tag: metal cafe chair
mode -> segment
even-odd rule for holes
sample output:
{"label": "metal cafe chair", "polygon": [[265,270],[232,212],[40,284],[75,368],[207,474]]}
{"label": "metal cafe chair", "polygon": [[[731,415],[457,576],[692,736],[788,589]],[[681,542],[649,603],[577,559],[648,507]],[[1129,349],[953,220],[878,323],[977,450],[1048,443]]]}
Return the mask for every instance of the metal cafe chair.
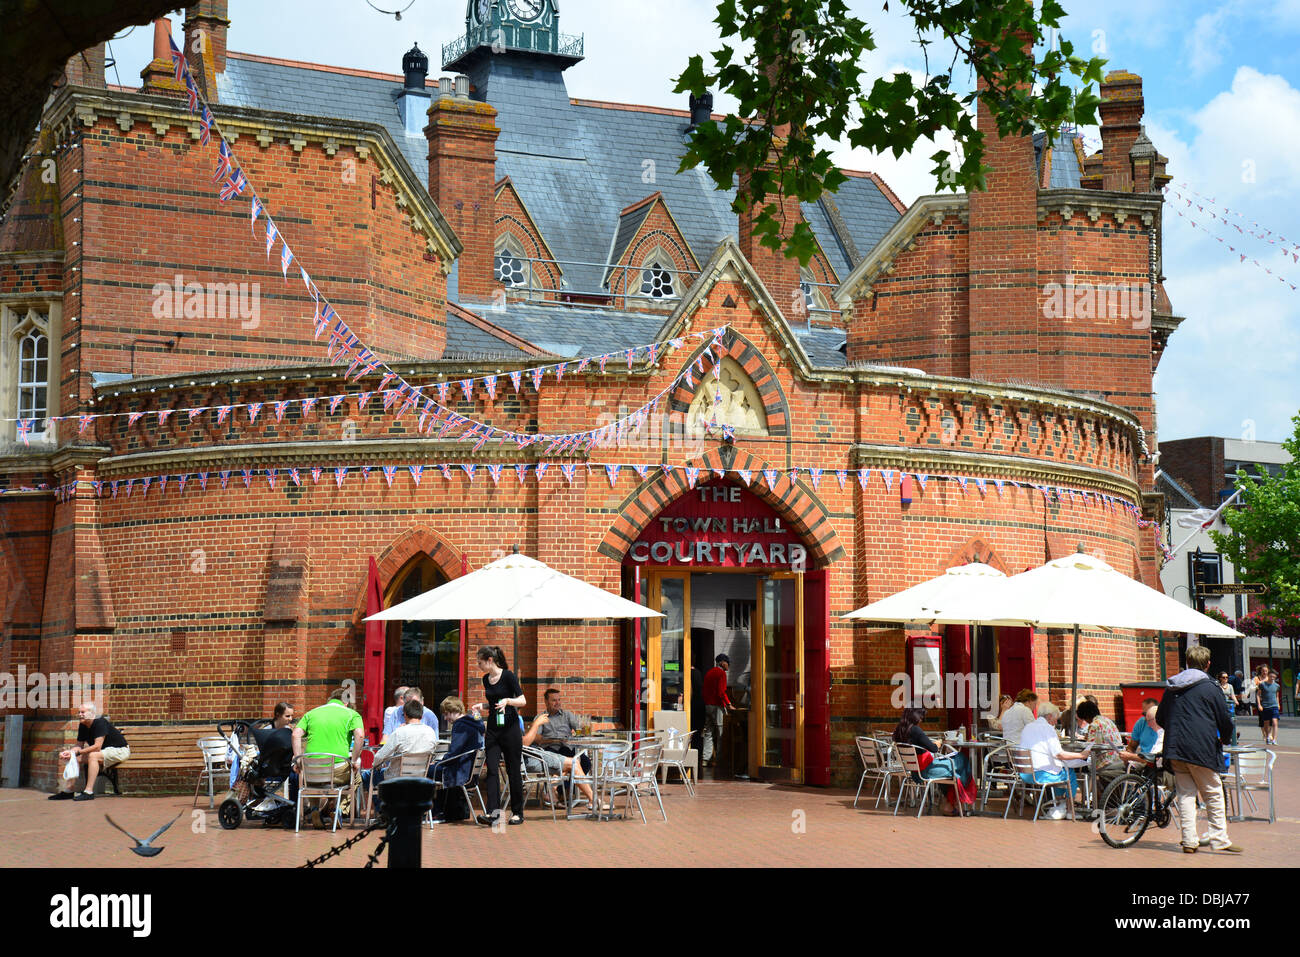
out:
{"label": "metal cafe chair", "polygon": [[693,779],[698,773],[698,751],[690,747],[692,732],[688,729],[667,728],[663,732],[663,750],[659,768],[661,781],[667,784],[667,770],[676,769],[684,782],[689,795],[694,798],[695,794]]}
{"label": "metal cafe chair", "polygon": [[[562,772],[548,772],[542,750],[526,746],[522,748],[521,771],[524,794],[526,799],[529,788],[535,788],[538,804],[542,805],[548,799],[552,811],[553,821],[558,819],[555,806],[559,803],[563,782]],[[541,771],[536,773],[531,772],[528,767],[528,757],[531,757],[541,765]]]}
{"label": "metal cafe chair", "polygon": [[852,807],[857,807],[862,788],[870,777],[875,783],[876,797],[875,807],[879,807],[882,798],[888,801],[893,778],[905,774],[902,767],[890,764],[877,740],[869,736],[856,736],[855,741],[859,755],[864,767]]}
{"label": "metal cafe chair", "polygon": [[1007,785],[1007,800],[1009,805],[1016,784],[1021,782],[1010,757],[1009,747],[1004,746],[989,751],[983,758],[981,773],[981,799],[980,810],[985,811],[993,786],[998,785]]}
{"label": "metal cafe chair", "polygon": [[569,802],[565,820],[574,818],[573,809],[576,799],[577,790],[574,786],[574,770],[580,767],[581,756],[585,753],[590,761],[590,781],[594,799],[592,812],[598,821],[606,803],[604,795],[612,788],[611,780],[616,770],[624,765],[633,751],[633,745],[625,741],[607,738],[589,738],[580,743],[573,742],[576,753],[568,778]]}
{"label": "metal cafe chair", "polygon": [[470,789],[478,796],[482,814],[487,815],[486,805],[479,784],[485,765],[485,750],[481,748],[475,750],[472,768],[467,784],[447,787],[443,782],[442,769],[470,754],[468,750],[457,754],[447,756],[435,761],[428,773],[435,785],[435,798],[439,790],[458,790],[462,792],[471,816],[473,815],[473,807],[469,797]]}
{"label": "metal cafe chair", "polygon": [[[894,811],[895,817],[901,804],[904,793],[910,789],[914,793],[920,790],[922,797],[917,816],[919,819],[924,812],[931,787],[935,785],[950,785],[957,789],[959,782],[956,777],[928,778],[923,777],[916,746],[905,743],[896,743],[896,750],[905,773]],[[964,815],[961,802],[956,802],[959,814]]]}
{"label": "metal cafe chair", "polygon": [[[1252,812],[1259,811],[1251,792],[1267,791],[1269,799],[1269,822],[1274,824],[1276,820],[1273,775],[1273,768],[1277,755],[1271,750],[1263,749],[1239,753],[1236,757],[1236,764],[1231,774],[1224,774],[1222,784],[1226,799],[1230,805],[1235,805],[1238,792],[1249,802]],[[1243,813],[1243,808],[1235,807],[1235,817],[1239,820],[1247,819]]]}
{"label": "metal cafe chair", "polygon": [[[1004,818],[1008,815],[1014,795],[1018,789],[1020,793],[1020,814],[1023,816],[1026,793],[1038,795],[1033,820],[1038,821],[1044,797],[1051,791],[1062,788],[1065,792],[1071,820],[1077,820],[1073,796],[1073,790],[1068,777],[1065,781],[1040,783],[1035,780],[1034,775],[1035,771],[1030,751],[1011,747],[1009,751],[1016,778],[1009,793]],[[1025,774],[1029,775],[1029,783],[1022,778]]]}
{"label": "metal cafe chair", "polygon": [[301,756],[300,779],[296,810],[295,832],[300,830],[304,800],[308,798],[330,798],[334,800],[333,831],[337,831],[340,815],[340,808],[344,793],[352,789],[352,784],[335,785],[333,781],[334,765],[340,759],[336,755],[329,753],[306,753]]}
{"label": "metal cafe chair", "polygon": [[225,738],[220,736],[199,738],[196,746],[200,749],[205,766],[199,771],[192,808],[196,806],[201,785],[206,775],[208,783],[209,806],[211,810],[215,805],[214,790],[214,780],[217,775],[228,776],[230,769],[228,761],[229,744]]}
{"label": "metal cafe chair", "polygon": [[625,759],[610,769],[610,774],[606,781],[610,788],[610,801],[623,794],[627,795],[629,808],[634,800],[644,823],[647,823],[640,796],[643,791],[653,794],[657,800],[664,822],[668,821],[658,784],[658,766],[662,756],[663,746],[657,740],[645,739],[627,752]]}
{"label": "metal cafe chair", "polygon": [[[369,824],[373,818],[374,798],[376,787],[376,772],[382,769],[384,781],[408,777],[423,777],[428,775],[432,752],[409,752],[391,756],[373,768],[368,782],[363,823]],[[426,820],[431,819],[431,813],[426,813]]]}

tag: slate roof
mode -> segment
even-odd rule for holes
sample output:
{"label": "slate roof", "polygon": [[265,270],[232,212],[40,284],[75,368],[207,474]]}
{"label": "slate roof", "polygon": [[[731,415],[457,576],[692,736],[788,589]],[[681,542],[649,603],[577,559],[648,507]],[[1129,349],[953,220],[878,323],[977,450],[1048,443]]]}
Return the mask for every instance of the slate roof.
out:
{"label": "slate roof", "polygon": [[[659,190],[697,260],[705,262],[724,237],[737,235],[737,221],[729,206],[735,193],[717,191],[702,169],[676,173],[689,120],[685,115],[647,108],[570,100],[559,70],[517,53],[486,58],[471,76],[477,92],[498,108],[497,180],[508,175],[558,259],[595,264],[563,267],[573,290],[599,290],[621,210]],[[231,53],[218,80],[219,102],[257,109],[379,123],[387,128],[418,179],[427,180],[427,143],[423,136],[406,135],[399,110],[401,80]],[[834,196],[854,243],[863,254],[872,247],[900,215],[872,179],[855,175]],[[802,210],[841,279],[852,266],[822,207],[806,203]]]}
{"label": "slate roof", "polygon": [[611,268],[605,272],[604,281],[608,282],[610,276],[613,271],[612,264],[618,263],[622,258],[625,250],[645,221],[654,205],[654,201],[644,202],[627,212],[620,214],[610,253],[608,258]]}
{"label": "slate roof", "polygon": [[[1049,188],[1079,188],[1082,172],[1074,146],[1073,137],[1060,137],[1052,146],[1052,163],[1049,180]],[[1042,164],[1042,147],[1044,134],[1040,132],[1033,135],[1036,168],[1041,176]]]}
{"label": "slate roof", "polygon": [[[480,328],[453,312],[447,314],[447,337],[446,348],[442,358],[471,360],[486,359],[524,359],[529,357],[524,351]],[[498,319],[498,315],[494,313],[487,317],[493,320]]]}
{"label": "slate roof", "polygon": [[1180,509],[1195,510],[1201,507],[1198,501],[1177,481],[1162,470],[1156,472],[1156,490],[1166,495],[1168,509]]}
{"label": "slate roof", "polygon": [[615,352],[657,341],[661,330],[670,317],[662,312],[619,311],[603,308],[568,305],[510,302],[499,312],[479,308],[480,313],[494,324],[557,356],[565,357],[588,356]]}
{"label": "slate roof", "polygon": [[796,328],[792,331],[806,353],[812,366],[820,368],[842,368],[847,365],[846,354],[840,350],[846,341],[846,333],[843,329],[826,328],[800,329]]}

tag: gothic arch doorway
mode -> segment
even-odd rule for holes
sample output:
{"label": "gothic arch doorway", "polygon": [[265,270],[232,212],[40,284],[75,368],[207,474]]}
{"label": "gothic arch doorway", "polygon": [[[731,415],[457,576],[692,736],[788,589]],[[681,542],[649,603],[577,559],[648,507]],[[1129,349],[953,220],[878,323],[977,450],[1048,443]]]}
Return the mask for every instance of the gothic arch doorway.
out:
{"label": "gothic arch doorway", "polygon": [[[385,687],[390,692],[401,685],[420,687],[427,707],[437,709],[444,697],[458,694],[461,668],[458,621],[389,621],[385,633]],[[439,566],[427,553],[421,551],[412,556],[390,580],[384,592],[384,607],[388,608],[446,583],[448,579]],[[385,702],[385,708],[392,703],[391,698]]]}

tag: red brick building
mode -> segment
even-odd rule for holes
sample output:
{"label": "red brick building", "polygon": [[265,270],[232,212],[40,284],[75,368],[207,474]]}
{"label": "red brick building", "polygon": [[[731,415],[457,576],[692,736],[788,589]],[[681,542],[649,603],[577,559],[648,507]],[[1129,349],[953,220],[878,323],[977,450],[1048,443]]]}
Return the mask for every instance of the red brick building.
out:
{"label": "red brick building", "polygon": [[[581,60],[582,39],[562,35],[552,4],[469,3],[463,37],[443,51],[448,80],[429,80],[417,49],[394,76],[226,52],[226,3],[191,6],[184,25],[189,68],[284,241],[358,337],[408,382],[446,389],[449,409],[495,429],[555,436],[621,424],[661,393],[664,399],[616,442],[585,449],[440,435],[415,412],[386,407],[378,375],[352,384],[313,335],[313,302],[292,266],[285,277],[246,195],[223,204],[211,184],[217,140],[207,147],[162,49],[137,90],[113,87],[76,66],[48,104],[38,145],[0,230],[5,449],[0,459],[0,671],[103,673],[107,711],[120,726],[162,724],[191,740],[220,718],[264,714],[281,698],[309,708],[344,679],[361,681],[367,556],[375,555],[389,603],[479,567],[512,547],[668,614],[642,636],[651,709],[690,705],[699,674],[720,650],[732,655],[732,695],[748,707],[748,753],[737,760],[754,775],[819,783],[854,775],[853,734],[894,723],[890,680],[911,658],[905,632],[840,621],[841,614],[975,557],[1013,573],[1085,546],[1131,576],[1156,584],[1155,495],[1153,371],[1177,321],[1160,286],[1162,160],[1141,131],[1141,79],[1116,72],[1105,83],[1101,153],[1030,137],[991,140],[988,192],[922,197],[905,209],[875,175],[855,172],[837,195],[789,210],[810,222],[822,248],[807,269],[758,247],[703,176],[675,172],[687,129],[711,119],[706,102],[682,111],[570,99],[563,74]],[[518,667],[530,702],[559,685],[568,708],[624,725],[631,719],[636,639],[631,625],[542,623],[521,628]],[[972,647],[1004,686],[1067,696],[1070,636],[952,628],[939,638],[945,671],[967,671]],[[478,676],[459,656],[459,622],[390,625],[384,684],[419,683],[432,701]],[[1080,682],[1112,709],[1119,683],[1159,674],[1150,638],[1085,634]],[[67,725],[64,711],[27,710],[25,780],[49,784]],[[468,624],[468,642],[511,641],[508,625]],[[499,374],[494,396],[479,382],[466,398],[458,382]],[[951,707],[937,719],[954,728],[969,712]],[[724,327],[714,377],[711,331]]]}

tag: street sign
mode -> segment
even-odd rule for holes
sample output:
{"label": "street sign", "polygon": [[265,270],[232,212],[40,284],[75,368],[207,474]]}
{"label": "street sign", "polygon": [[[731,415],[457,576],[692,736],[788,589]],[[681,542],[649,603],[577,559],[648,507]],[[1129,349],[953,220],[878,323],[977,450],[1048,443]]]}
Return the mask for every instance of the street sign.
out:
{"label": "street sign", "polygon": [[1264,583],[1246,583],[1238,583],[1211,585],[1202,585],[1197,588],[1198,597],[1215,597],[1240,594],[1247,595],[1264,595],[1268,589]]}

